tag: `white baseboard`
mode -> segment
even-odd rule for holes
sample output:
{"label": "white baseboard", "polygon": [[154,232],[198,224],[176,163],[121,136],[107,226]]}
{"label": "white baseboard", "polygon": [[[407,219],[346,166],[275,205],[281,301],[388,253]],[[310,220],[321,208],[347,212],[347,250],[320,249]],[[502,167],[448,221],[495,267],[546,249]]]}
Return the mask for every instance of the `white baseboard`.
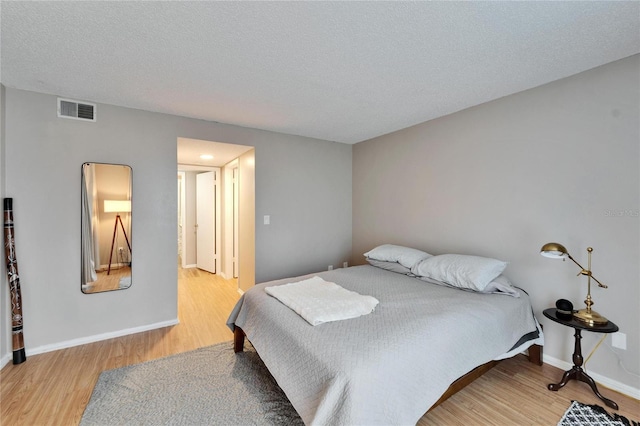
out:
{"label": "white baseboard", "polygon": [[[630,397],[640,400],[640,389],[638,389],[620,382],[589,371],[588,373],[598,384],[621,393]],[[566,371],[572,368],[573,364],[558,359],[547,355],[543,353],[543,362]]]}
{"label": "white baseboard", "polygon": [[177,319],[132,328],[85,337],[56,343],[48,345],[44,345],[31,349],[26,349],[27,359],[29,356],[77,346],[86,344],[142,332],[175,325],[179,324],[179,320]]}
{"label": "white baseboard", "polygon": [[0,359],[0,369],[1,369],[5,366],[11,361],[12,361],[12,354],[6,354],[6,355]]}
{"label": "white baseboard", "polygon": [[216,273],[224,279],[226,279],[224,280],[228,279],[226,273],[223,272],[223,271],[219,271],[221,272]]}
{"label": "white baseboard", "polygon": [[195,268],[198,266],[195,264],[187,264],[189,265],[184,265],[182,268],[184,269]]}
{"label": "white baseboard", "polygon": [[242,296],[244,293],[244,291],[242,289],[238,288],[237,290],[240,295]]}

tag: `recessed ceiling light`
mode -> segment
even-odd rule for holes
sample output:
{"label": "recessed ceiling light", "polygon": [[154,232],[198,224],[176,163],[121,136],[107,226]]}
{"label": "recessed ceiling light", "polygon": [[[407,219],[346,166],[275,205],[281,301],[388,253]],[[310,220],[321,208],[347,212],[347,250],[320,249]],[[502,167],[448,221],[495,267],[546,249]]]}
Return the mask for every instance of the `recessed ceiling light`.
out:
{"label": "recessed ceiling light", "polygon": [[204,160],[210,160],[214,158],[213,155],[207,154],[204,154],[200,155],[200,158]]}

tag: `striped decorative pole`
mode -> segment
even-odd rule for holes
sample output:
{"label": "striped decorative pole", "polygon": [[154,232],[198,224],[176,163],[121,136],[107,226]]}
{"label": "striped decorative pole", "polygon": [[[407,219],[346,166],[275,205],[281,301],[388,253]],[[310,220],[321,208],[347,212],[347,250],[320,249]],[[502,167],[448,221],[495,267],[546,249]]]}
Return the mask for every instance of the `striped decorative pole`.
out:
{"label": "striped decorative pole", "polygon": [[4,232],[6,261],[7,259],[6,269],[10,289],[11,307],[12,331],[13,359],[13,364],[19,364],[26,361],[23,332],[22,299],[20,285],[15,249],[15,239],[13,215],[12,198],[4,198]]}

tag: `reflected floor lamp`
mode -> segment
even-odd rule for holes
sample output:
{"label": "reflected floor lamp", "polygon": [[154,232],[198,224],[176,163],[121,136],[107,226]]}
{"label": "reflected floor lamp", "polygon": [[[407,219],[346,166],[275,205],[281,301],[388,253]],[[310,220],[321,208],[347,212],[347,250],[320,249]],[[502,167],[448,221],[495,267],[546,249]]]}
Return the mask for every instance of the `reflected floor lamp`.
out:
{"label": "reflected floor lamp", "polygon": [[120,213],[127,213],[131,212],[131,200],[104,200],[104,213],[116,213],[112,241],[107,275],[110,275],[114,245],[119,224],[123,232],[130,254],[131,252],[131,246],[121,219]]}

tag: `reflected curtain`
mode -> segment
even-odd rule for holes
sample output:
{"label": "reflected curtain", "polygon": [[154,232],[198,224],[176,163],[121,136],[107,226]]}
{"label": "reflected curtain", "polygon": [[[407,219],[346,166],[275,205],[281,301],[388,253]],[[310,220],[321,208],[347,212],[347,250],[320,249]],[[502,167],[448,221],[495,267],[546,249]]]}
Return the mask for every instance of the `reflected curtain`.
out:
{"label": "reflected curtain", "polygon": [[98,187],[96,176],[96,169],[95,164],[90,164],[89,183],[88,189],[89,195],[89,205],[91,209],[91,226],[93,237],[93,245],[92,249],[94,262],[94,270],[100,269],[100,221],[99,210]]}
{"label": "reflected curtain", "polygon": [[82,192],[81,196],[82,200],[82,237],[82,260],[81,273],[82,285],[86,285],[97,280],[96,267],[95,259],[99,259],[96,256],[97,240],[94,236],[97,226],[96,219],[97,221],[96,206],[97,204],[95,182],[95,168],[93,164],[84,164],[82,172]]}

